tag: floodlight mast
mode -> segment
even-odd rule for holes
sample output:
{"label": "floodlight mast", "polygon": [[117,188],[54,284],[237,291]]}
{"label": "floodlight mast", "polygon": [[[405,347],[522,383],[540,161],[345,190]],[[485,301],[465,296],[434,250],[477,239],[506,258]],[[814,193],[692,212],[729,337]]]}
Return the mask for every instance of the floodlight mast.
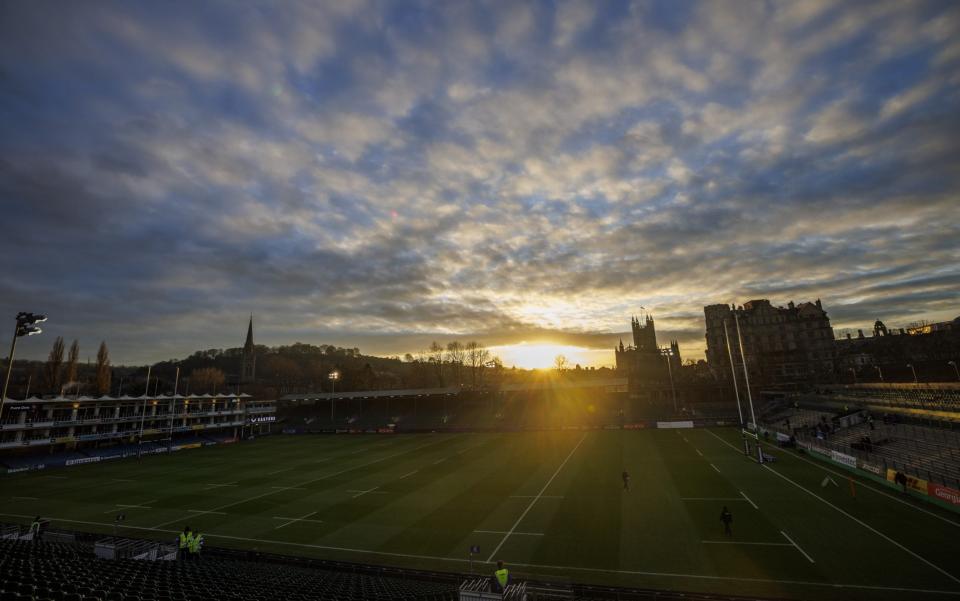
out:
{"label": "floodlight mast", "polygon": [[3,408],[7,398],[7,393],[13,365],[17,340],[19,337],[36,335],[43,332],[36,324],[47,321],[47,317],[43,315],[26,312],[19,312],[16,317],[16,324],[10,352],[8,362],[2,393],[0,396],[0,420],[2,420]]}

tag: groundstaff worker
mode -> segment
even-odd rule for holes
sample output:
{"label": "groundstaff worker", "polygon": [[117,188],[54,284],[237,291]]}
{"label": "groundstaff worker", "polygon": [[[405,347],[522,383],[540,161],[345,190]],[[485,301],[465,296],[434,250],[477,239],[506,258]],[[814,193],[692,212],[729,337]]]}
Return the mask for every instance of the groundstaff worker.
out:
{"label": "groundstaff worker", "polygon": [[185,526],[183,532],[178,535],[178,554],[177,556],[178,560],[187,560],[189,557],[190,547],[192,544],[194,539],[192,531],[189,526]]}
{"label": "groundstaff worker", "polygon": [[202,534],[198,532],[194,533],[190,542],[188,545],[189,558],[193,561],[199,561],[202,547],[204,540]]}
{"label": "groundstaff worker", "polygon": [[510,581],[509,572],[504,566],[503,560],[499,560],[497,563],[497,568],[494,574],[493,585],[493,592],[503,593]]}
{"label": "groundstaff worker", "polygon": [[726,506],[724,506],[720,515],[720,520],[723,525],[725,535],[730,536],[732,535],[731,525],[733,521],[733,517],[732,514]]}
{"label": "groundstaff worker", "polygon": [[35,542],[40,541],[41,537],[42,522],[40,516],[36,516],[30,527],[29,533],[32,535],[31,540]]}

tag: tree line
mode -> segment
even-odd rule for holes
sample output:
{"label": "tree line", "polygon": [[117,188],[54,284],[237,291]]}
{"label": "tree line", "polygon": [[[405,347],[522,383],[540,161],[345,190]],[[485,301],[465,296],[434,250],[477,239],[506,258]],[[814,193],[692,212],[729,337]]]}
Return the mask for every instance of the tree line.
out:
{"label": "tree line", "polygon": [[[65,343],[62,337],[58,336],[54,341],[52,348],[37,380],[34,384],[36,393],[41,394],[69,394],[94,393],[100,395],[108,394],[111,388],[112,374],[108,348],[105,341],[101,341],[92,370],[80,364],[80,348],[78,340],[73,341],[64,360]],[[33,374],[29,374],[28,384],[33,381]]]}

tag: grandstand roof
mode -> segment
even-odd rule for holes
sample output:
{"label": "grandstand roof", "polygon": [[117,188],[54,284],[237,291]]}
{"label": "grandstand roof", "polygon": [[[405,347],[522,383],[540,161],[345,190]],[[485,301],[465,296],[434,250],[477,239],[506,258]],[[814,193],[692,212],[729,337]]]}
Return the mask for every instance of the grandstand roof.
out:
{"label": "grandstand roof", "polygon": [[7,398],[4,404],[19,403],[35,404],[42,403],[79,403],[156,400],[160,401],[198,399],[247,399],[252,398],[250,394],[242,393],[240,394],[218,394],[212,395],[208,394],[198,395],[143,395],[134,397],[126,395],[114,397],[108,395],[99,397],[82,396],[76,397],[61,396],[43,398],[35,396],[19,400]]}
{"label": "grandstand roof", "polygon": [[570,380],[542,379],[525,382],[509,384],[505,384],[500,387],[501,392],[502,391],[540,390],[557,389],[572,389],[622,387],[625,389],[628,384],[628,378],[586,378],[581,380]]}
{"label": "grandstand roof", "polygon": [[445,387],[443,388],[405,389],[389,390],[369,390],[365,391],[293,394],[284,396],[279,400],[290,401],[297,401],[341,399],[357,399],[382,398],[437,396],[441,395],[452,396],[460,393],[461,387]]}

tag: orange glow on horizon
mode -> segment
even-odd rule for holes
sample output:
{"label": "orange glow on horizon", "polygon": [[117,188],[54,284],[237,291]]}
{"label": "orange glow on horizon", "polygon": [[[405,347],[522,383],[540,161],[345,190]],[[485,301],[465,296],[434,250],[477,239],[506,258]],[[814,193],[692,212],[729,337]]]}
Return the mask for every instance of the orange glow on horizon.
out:
{"label": "orange glow on horizon", "polygon": [[612,365],[614,358],[611,350],[597,349],[568,345],[539,342],[534,343],[523,342],[515,344],[491,347],[490,352],[500,358],[504,366],[509,368],[514,366],[524,369],[551,369],[555,367],[555,360],[558,355],[563,355],[567,360],[566,369],[572,369],[578,364],[582,367],[596,367]]}

